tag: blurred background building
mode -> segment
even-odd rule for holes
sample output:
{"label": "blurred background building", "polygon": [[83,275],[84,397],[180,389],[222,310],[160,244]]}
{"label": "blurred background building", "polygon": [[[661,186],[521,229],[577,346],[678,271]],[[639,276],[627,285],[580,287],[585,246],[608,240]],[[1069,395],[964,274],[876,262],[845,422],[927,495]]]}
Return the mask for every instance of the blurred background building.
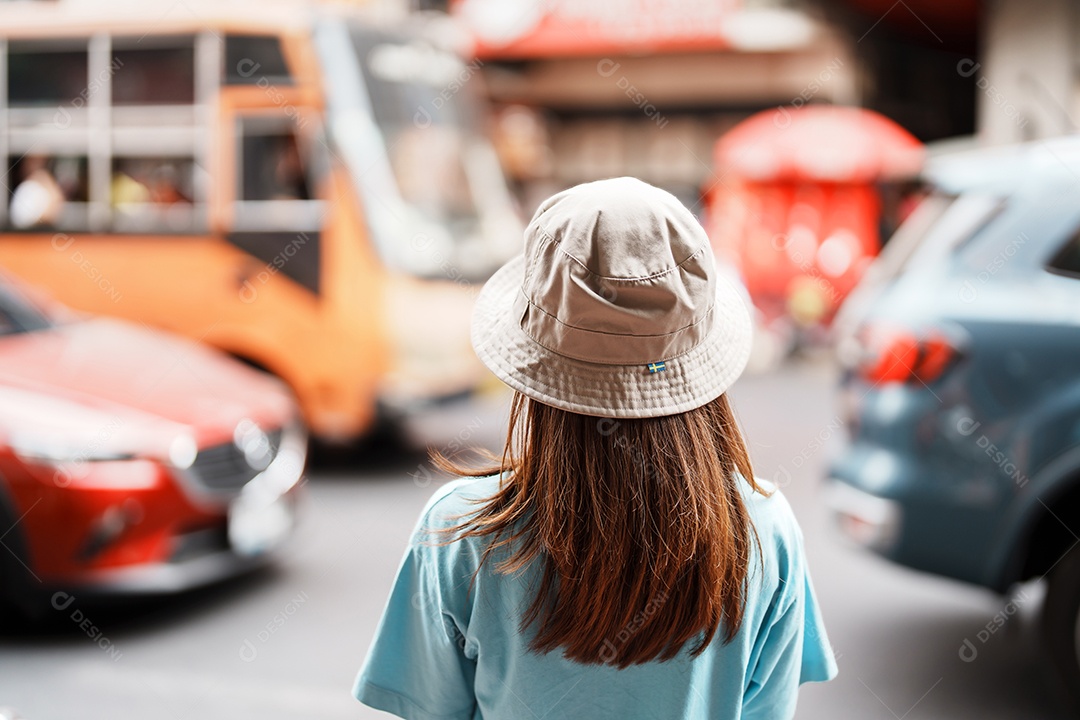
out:
{"label": "blurred background building", "polygon": [[[719,136],[750,114],[768,108],[796,108],[813,103],[859,105],[884,112],[926,142],[973,132],[975,88],[955,70],[960,61],[975,54],[974,4],[950,4],[945,11],[932,3],[899,4],[892,10],[875,2],[780,3],[776,2],[672,3],[659,0],[638,2],[537,3],[530,0],[501,4],[494,14],[485,0],[459,0],[448,7],[473,33],[491,100],[503,110],[496,128],[512,158],[507,170],[521,183],[542,185],[529,198],[541,197],[551,188],[603,175],[634,174],[666,187],[694,206],[712,173],[712,145]],[[937,31],[929,31],[914,13],[924,14]],[[531,141],[545,143],[543,149],[520,150]]]}
{"label": "blurred background building", "polygon": [[495,127],[508,171],[518,185],[527,210],[550,190],[599,176],[633,174],[662,185],[691,202],[709,175],[712,142],[740,120],[761,109],[820,103],[854,104],[881,112],[927,143],[950,140],[996,144],[1050,137],[1072,132],[1080,63],[1076,57],[1077,7],[1066,0],[955,2],[867,0],[743,1],[673,3],[662,0],[623,2],[540,2],[536,0],[413,1],[413,10],[444,10],[459,17],[476,42],[472,53],[482,68],[489,97],[499,110]]}

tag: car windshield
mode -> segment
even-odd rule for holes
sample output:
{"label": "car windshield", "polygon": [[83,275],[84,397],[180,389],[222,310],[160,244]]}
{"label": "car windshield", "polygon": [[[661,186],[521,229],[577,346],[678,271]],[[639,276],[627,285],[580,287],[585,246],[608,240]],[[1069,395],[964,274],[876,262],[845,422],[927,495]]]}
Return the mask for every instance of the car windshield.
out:
{"label": "car windshield", "polygon": [[482,131],[470,82],[478,69],[420,39],[335,20],[325,20],[317,31],[317,42],[329,89],[328,114],[333,141],[362,195],[366,218],[382,255],[390,264],[416,274],[467,278],[483,276],[513,253],[505,232],[495,229],[493,221],[502,222],[513,207],[494,150]]}
{"label": "car windshield", "polygon": [[52,326],[47,316],[22,296],[16,292],[14,288],[0,281],[0,337],[47,329]]}
{"label": "car windshield", "polygon": [[471,191],[466,170],[466,154],[475,123],[469,104],[451,95],[453,83],[462,83],[469,70],[458,58],[427,45],[389,37],[363,27],[353,27],[349,34],[361,65],[375,120],[385,140],[391,167],[403,199],[429,217],[444,222],[459,239],[476,230],[479,211]]}

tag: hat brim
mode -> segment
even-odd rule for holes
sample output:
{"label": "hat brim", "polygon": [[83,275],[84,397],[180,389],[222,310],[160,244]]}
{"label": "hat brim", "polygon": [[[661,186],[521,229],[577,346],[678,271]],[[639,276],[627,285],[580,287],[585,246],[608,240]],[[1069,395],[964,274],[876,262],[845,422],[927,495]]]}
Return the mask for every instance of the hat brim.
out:
{"label": "hat brim", "polygon": [[515,317],[515,300],[521,289],[525,266],[524,256],[518,256],[499,269],[486,283],[478,296],[472,319],[471,340],[479,359],[506,385],[541,403],[577,413],[608,418],[644,418],[678,414],[700,407],[723,394],[741,374],[749,358],[752,341],[752,327],[749,313],[740,292],[723,277],[717,277],[717,294],[711,330],[697,346],[680,356],[654,359],[665,364],[663,371],[650,372],[647,365],[615,365],[592,363],[563,356],[537,343],[522,329],[519,317]]}

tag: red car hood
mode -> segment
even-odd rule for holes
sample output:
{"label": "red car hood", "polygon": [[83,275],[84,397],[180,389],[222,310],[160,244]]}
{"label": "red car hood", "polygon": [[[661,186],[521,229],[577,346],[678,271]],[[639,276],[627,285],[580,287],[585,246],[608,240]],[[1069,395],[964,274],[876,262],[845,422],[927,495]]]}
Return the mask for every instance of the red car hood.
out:
{"label": "red car hood", "polygon": [[36,332],[0,337],[0,393],[14,391],[21,397],[42,396],[50,401],[61,401],[172,432],[180,425],[190,429],[200,447],[232,438],[235,425],[247,417],[263,427],[277,427],[289,421],[295,412],[293,400],[282,383],[231,358],[187,340],[113,319],[95,318]]}

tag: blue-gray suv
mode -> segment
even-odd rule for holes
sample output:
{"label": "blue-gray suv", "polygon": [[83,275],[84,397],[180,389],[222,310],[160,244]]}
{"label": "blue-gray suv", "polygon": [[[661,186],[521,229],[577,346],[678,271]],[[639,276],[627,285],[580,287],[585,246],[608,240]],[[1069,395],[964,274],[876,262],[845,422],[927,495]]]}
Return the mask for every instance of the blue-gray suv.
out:
{"label": "blue-gray suv", "polygon": [[937,159],[926,173],[932,192],[898,231],[837,318],[838,352],[845,370],[839,393],[850,440],[830,467],[829,502],[846,534],[897,563],[1005,592],[1016,583],[1043,576],[1050,582],[1043,612],[1046,645],[1064,684],[1080,703],[1080,317],[1080,138]]}

